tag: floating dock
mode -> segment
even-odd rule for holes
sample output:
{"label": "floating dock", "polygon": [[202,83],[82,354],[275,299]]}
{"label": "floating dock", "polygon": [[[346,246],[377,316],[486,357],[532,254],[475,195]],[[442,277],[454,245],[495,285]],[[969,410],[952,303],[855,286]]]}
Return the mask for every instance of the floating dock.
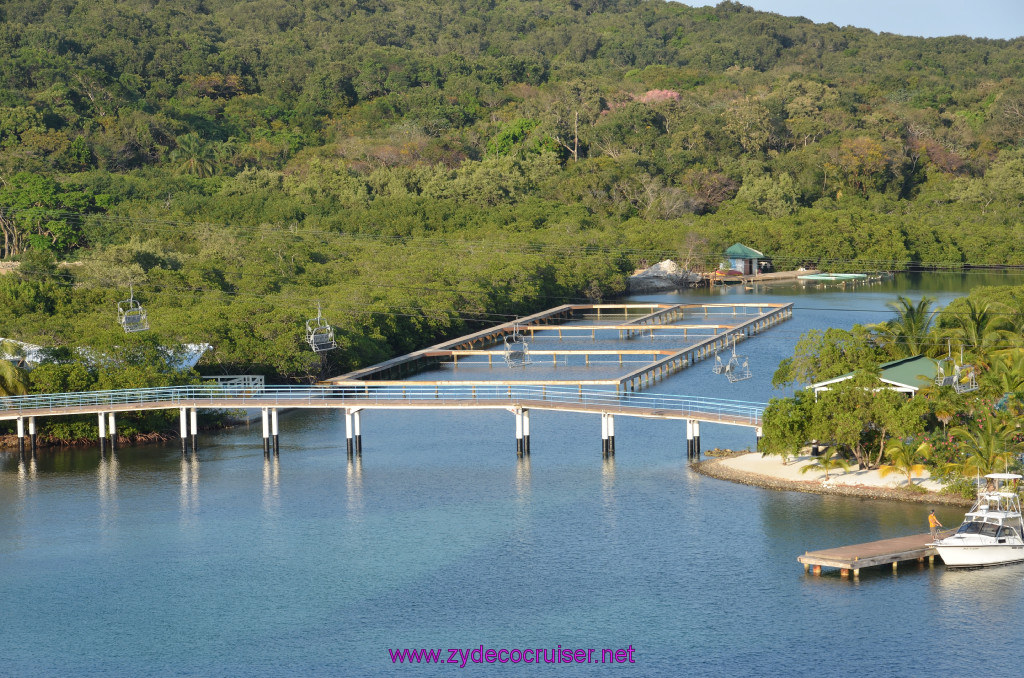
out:
{"label": "floating dock", "polygon": [[929,533],[925,533],[815,551],[809,551],[796,559],[804,565],[805,572],[809,571],[816,575],[820,574],[822,566],[840,569],[841,576],[846,577],[851,573],[858,578],[861,568],[891,564],[895,572],[899,562],[915,560],[922,563],[927,557],[929,564],[933,563],[937,552],[935,548],[926,545],[934,541]]}

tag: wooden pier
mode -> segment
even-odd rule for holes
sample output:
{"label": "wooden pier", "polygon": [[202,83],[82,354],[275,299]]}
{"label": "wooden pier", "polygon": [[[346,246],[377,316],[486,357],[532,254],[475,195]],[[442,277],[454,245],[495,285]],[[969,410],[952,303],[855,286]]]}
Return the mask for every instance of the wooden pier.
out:
{"label": "wooden pier", "polygon": [[852,571],[853,577],[858,577],[861,568],[891,564],[895,573],[899,562],[912,561],[924,562],[927,557],[929,564],[933,563],[937,552],[935,548],[926,545],[934,541],[929,533],[925,533],[815,551],[809,551],[796,559],[804,565],[805,572],[809,571],[816,575],[820,574],[822,567],[838,568],[842,577],[848,577]]}
{"label": "wooden pier", "polygon": [[[530,349],[530,354],[539,357],[548,356],[557,367],[558,356],[583,356],[585,365],[591,364],[590,356],[617,356],[620,366],[624,356],[650,355],[653,359],[642,366],[612,379],[580,379],[570,380],[534,379],[486,379],[458,381],[465,385],[547,384],[587,386],[614,386],[616,391],[633,392],[642,390],[675,373],[721,352],[792,317],[793,304],[754,303],[663,304],[568,304],[439,344],[323,381],[324,385],[396,385],[444,360],[457,363],[460,357],[486,357],[489,366],[503,352],[487,349],[498,344],[506,336],[518,333],[532,337],[543,332],[557,333],[559,339],[589,337],[596,339],[597,330],[617,330],[621,339],[628,340],[647,335],[654,340],[656,330],[675,333],[664,336],[682,339],[676,347],[666,349],[550,350]],[[711,316],[728,316],[738,321],[731,323],[707,323]],[[417,381],[422,384],[451,385],[454,381]],[[566,324],[586,318],[597,318],[597,323]],[[631,311],[649,311],[639,316],[629,317]],[[609,316],[621,318],[622,322],[608,322]]]}

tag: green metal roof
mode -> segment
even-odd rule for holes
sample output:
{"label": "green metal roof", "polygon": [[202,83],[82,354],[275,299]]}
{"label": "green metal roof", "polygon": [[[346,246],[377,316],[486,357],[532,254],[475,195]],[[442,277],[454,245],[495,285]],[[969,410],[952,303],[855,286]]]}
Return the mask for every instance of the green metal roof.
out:
{"label": "green metal roof", "polygon": [[[888,362],[879,365],[879,376],[881,380],[916,390],[926,386],[934,384],[937,373],[937,363],[934,359],[921,355]],[[810,385],[809,389],[841,381],[852,377],[854,373],[850,372],[838,377]]]}
{"label": "green metal roof", "polygon": [[928,357],[920,355],[886,363],[880,365],[880,376],[884,380],[916,388],[933,385],[937,374],[937,365],[936,361]]}
{"label": "green metal roof", "polygon": [[763,253],[748,247],[740,243],[736,243],[725,250],[725,256],[729,258],[742,259],[752,259],[765,258]]}

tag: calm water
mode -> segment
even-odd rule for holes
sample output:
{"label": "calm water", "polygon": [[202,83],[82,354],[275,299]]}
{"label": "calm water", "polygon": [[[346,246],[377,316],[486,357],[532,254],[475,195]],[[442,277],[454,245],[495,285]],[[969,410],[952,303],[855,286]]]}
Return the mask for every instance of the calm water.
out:
{"label": "calm water", "polygon": [[[760,490],[697,476],[687,469],[682,423],[617,418],[615,462],[601,462],[598,417],[534,411],[531,460],[516,461],[511,414],[495,412],[364,412],[362,463],[345,460],[343,417],[335,413],[287,413],[281,417],[281,460],[264,462],[258,426],[202,436],[199,457],[182,460],[174,446],[133,448],[101,460],[96,449],[48,453],[33,463],[0,454],[0,674],[15,676],[545,675],[610,673],[643,676],[716,675],[963,675],[981,668],[989,675],[1019,676],[1024,567],[961,572],[908,565],[896,578],[887,569],[863,570],[860,582],[806,576],[795,558],[805,550],[925,530],[926,507]],[[973,284],[1009,281],[973,275],[901,280],[852,292],[774,287],[756,295],[734,287],[713,293],[796,303],[796,318],[744,344],[756,377],[733,385],[701,364],[658,385],[659,390],[755,400],[771,398],[770,373],[806,328],[884,320],[895,293],[927,293],[946,302]],[[634,663],[609,667],[557,664],[392,665],[387,648],[477,648],[635,648]],[[704,426],[703,447],[753,445],[749,430]],[[708,299],[707,291],[644,300]],[[958,511],[939,509],[944,524],[957,523]]]}

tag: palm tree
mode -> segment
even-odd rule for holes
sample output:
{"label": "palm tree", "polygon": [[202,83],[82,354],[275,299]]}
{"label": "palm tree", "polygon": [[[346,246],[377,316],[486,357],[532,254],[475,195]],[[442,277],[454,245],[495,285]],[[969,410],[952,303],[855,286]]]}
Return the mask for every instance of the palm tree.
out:
{"label": "palm tree", "polygon": [[800,468],[800,474],[809,472],[811,470],[821,470],[825,472],[825,480],[829,480],[829,473],[837,468],[841,468],[845,471],[849,471],[850,465],[845,459],[835,453],[835,449],[829,449],[811,463]]}
{"label": "palm tree", "polygon": [[986,415],[984,421],[976,428],[969,426],[954,427],[951,431],[953,437],[960,441],[968,455],[964,463],[951,465],[964,476],[981,475],[1004,471],[1014,461],[1014,451],[1018,444],[1013,441],[1011,433],[993,415]]}
{"label": "palm tree", "polygon": [[925,470],[925,465],[920,460],[929,458],[933,448],[929,442],[922,442],[915,448],[898,439],[893,439],[888,444],[885,451],[889,458],[889,463],[879,466],[879,476],[884,477],[896,472],[907,474],[907,486],[912,485],[912,474],[922,474]]}
{"label": "palm tree", "polygon": [[189,133],[176,138],[177,147],[170,154],[171,162],[179,163],[182,173],[191,174],[201,178],[213,175],[215,166],[215,156],[209,145],[196,133]]}
{"label": "palm tree", "polygon": [[895,357],[899,358],[920,355],[926,350],[936,311],[931,309],[934,299],[924,296],[915,304],[901,294],[895,302],[889,302],[887,306],[897,313],[897,317],[874,326],[879,335],[879,341]]}
{"label": "palm tree", "polygon": [[938,421],[942,423],[943,427],[943,436],[945,439],[946,433],[946,428],[949,423],[954,417],[956,413],[943,409],[935,411],[935,416]]}
{"label": "palm tree", "polygon": [[24,395],[28,393],[28,372],[23,368],[24,362],[24,355],[21,346],[9,340],[0,340],[0,396]]}
{"label": "palm tree", "polygon": [[962,305],[966,309],[952,315],[954,326],[945,331],[945,335],[953,339],[970,352],[981,355],[1002,341],[1009,324],[1006,319],[991,312],[991,307],[989,303],[976,304],[973,299],[963,299]]}

